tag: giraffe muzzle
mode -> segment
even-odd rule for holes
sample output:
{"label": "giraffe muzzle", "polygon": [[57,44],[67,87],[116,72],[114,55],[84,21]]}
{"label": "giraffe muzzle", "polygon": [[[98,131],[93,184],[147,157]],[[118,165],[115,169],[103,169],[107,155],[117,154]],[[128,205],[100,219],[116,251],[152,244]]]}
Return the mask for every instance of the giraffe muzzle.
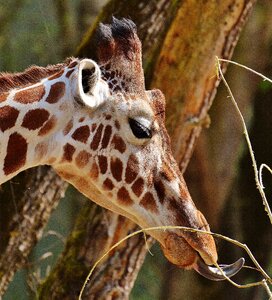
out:
{"label": "giraffe muzzle", "polygon": [[225,264],[220,265],[221,270],[216,267],[217,266],[212,266],[217,259],[217,255],[209,253],[206,248],[205,252],[198,249],[195,249],[191,243],[189,238],[188,240],[185,236],[181,237],[175,233],[171,233],[166,236],[165,242],[163,247],[162,245],[162,250],[169,261],[179,267],[187,269],[193,269],[201,275],[209,280],[218,281],[225,280],[227,276],[230,278],[239,272],[243,266],[245,261],[242,257],[232,264],[227,265]]}

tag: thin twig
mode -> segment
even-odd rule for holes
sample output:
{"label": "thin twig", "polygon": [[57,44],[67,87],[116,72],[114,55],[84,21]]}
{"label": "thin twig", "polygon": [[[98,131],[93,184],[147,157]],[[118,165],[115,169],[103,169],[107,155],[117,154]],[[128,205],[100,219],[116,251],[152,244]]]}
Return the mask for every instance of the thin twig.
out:
{"label": "thin twig", "polygon": [[263,280],[263,285],[267,292],[269,296],[269,299],[267,300],[272,300],[272,293],[270,289],[269,288],[268,284],[266,280]]}
{"label": "thin twig", "polygon": [[[269,275],[265,272],[256,259],[246,244],[241,243],[236,240],[230,238],[219,234],[207,231],[187,227],[179,226],[161,226],[157,227],[152,227],[139,230],[132,233],[128,235],[116,243],[102,256],[96,261],[89,273],[83,285],[79,295],[79,300],[81,300],[85,288],[93,272],[97,266],[108,254],[122,243],[128,239],[140,233],[158,230],[180,229],[185,231],[196,232],[204,234],[209,234],[215,237],[223,239],[240,247],[244,249],[247,253],[257,268],[262,274],[265,279],[264,280],[272,285],[272,280]],[[229,282],[235,286],[241,288],[247,288],[259,285],[263,285],[263,281],[250,283],[244,285],[240,285],[231,280],[227,276]],[[218,266],[217,264],[214,265]],[[219,269],[220,271],[220,266]]]}
{"label": "thin twig", "polygon": [[[261,272],[264,278],[260,281],[250,283],[241,285],[235,282],[227,276],[225,274],[221,267],[216,263],[215,264],[225,278],[227,280],[233,285],[238,288],[248,288],[256,286],[263,286],[269,296],[269,300],[272,300],[272,294],[269,288],[268,284],[272,284],[272,280],[268,274],[264,270],[258,262],[246,244],[243,244],[236,240],[230,238],[223,235],[207,231],[196,229],[180,226],[161,226],[157,227],[152,227],[139,230],[128,235],[119,241],[115,244],[99,259],[95,263],[89,273],[83,285],[78,299],[81,300],[85,288],[94,270],[97,266],[111,251],[117,247],[122,243],[128,239],[140,233],[144,233],[149,231],[160,230],[178,229],[186,231],[202,233],[203,234],[209,234],[215,237],[223,239],[238,246],[239,247],[244,249],[256,267],[259,272]],[[244,132],[253,164],[254,171],[256,184],[259,191],[262,197],[265,208],[272,224],[272,216],[270,208],[264,192],[264,188],[262,178],[262,172],[265,167],[272,175],[272,169],[265,164],[261,164],[259,171],[258,170],[257,165],[252,147],[249,136],[243,116],[237,104],[230,88],[223,75],[222,71],[220,67],[219,61],[229,62],[244,68],[260,76],[266,80],[272,83],[270,79],[263,75],[247,67],[235,62],[223,59],[216,57],[217,67],[217,73],[222,79],[224,83],[227,88],[232,101],[240,117],[243,126]]]}
{"label": "thin twig", "polygon": [[270,81],[268,82],[272,83],[272,80],[264,75],[246,66],[236,62],[229,60],[216,57],[218,61],[230,63],[236,65],[249,71],[259,76],[265,80],[266,81]]}
{"label": "thin twig", "polygon": [[261,185],[263,189],[265,188],[263,184],[262,175],[263,170],[264,168],[268,170],[271,174],[272,176],[272,170],[269,166],[265,164],[261,164],[260,168],[259,169],[259,180]]}
{"label": "thin twig", "polygon": [[[259,180],[259,173],[256,161],[254,154],[249,136],[243,116],[240,110],[231,90],[223,74],[219,61],[225,61],[227,60],[218,59],[220,58],[216,57],[216,61],[218,73],[219,73],[222,80],[227,89],[230,96],[232,102],[241,120],[242,126],[250,154],[253,166],[256,184],[262,198],[263,202],[263,204],[270,220],[271,224],[272,224],[272,213],[267,200],[262,186]],[[256,74],[259,75],[259,73],[252,70],[251,69],[244,66],[236,63],[238,65],[244,67],[248,70],[252,71]],[[266,81],[268,78],[262,75],[261,77],[265,77]],[[231,61],[227,61],[233,63],[235,63]]]}

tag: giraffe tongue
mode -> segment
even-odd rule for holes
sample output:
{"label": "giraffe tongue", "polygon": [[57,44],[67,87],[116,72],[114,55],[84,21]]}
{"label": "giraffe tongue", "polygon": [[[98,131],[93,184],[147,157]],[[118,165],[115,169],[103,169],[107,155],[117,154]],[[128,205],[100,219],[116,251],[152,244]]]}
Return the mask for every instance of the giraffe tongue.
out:
{"label": "giraffe tongue", "polygon": [[193,267],[199,274],[211,280],[216,281],[225,280],[227,275],[227,277],[231,277],[235,275],[243,266],[245,261],[242,257],[232,264],[228,265],[219,265],[225,274],[225,277],[217,267],[212,267],[205,264],[203,260],[199,258]]}

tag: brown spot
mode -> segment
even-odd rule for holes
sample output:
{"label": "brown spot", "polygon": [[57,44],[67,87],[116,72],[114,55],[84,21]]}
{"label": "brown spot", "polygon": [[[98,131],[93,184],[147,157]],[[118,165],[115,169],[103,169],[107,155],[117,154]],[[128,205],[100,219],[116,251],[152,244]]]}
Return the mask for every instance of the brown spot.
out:
{"label": "brown spot", "polygon": [[157,205],[152,193],[148,192],[146,192],[139,204],[142,206],[146,209],[154,213],[158,213],[158,210]]}
{"label": "brown spot", "polygon": [[73,126],[73,122],[71,119],[66,125],[63,131],[63,134],[66,135],[70,132]]}
{"label": "brown spot", "polygon": [[131,98],[129,99],[133,101],[137,100],[138,95],[134,94],[130,94],[129,98]]}
{"label": "brown spot", "polygon": [[79,122],[83,122],[85,119],[85,117],[81,117],[79,120]]}
{"label": "brown spot", "polygon": [[49,164],[47,165],[53,165],[56,161],[57,159],[54,157],[53,157],[49,159],[47,163]]}
{"label": "brown spot", "polygon": [[7,100],[8,95],[9,94],[5,92],[5,93],[0,94],[0,102],[3,102]]}
{"label": "brown spot", "polygon": [[115,120],[115,126],[118,131],[120,128],[120,124],[118,120]]}
{"label": "brown spot", "polygon": [[43,136],[49,133],[55,126],[57,122],[57,120],[55,116],[52,116],[43,126],[39,131],[38,134],[39,136]]}
{"label": "brown spot", "polygon": [[52,80],[53,80],[57,78],[61,77],[64,72],[64,70],[62,70],[60,71],[55,74],[54,74],[47,79]]}
{"label": "brown spot", "polygon": [[103,185],[104,189],[109,191],[113,189],[114,187],[114,185],[112,181],[108,178],[107,177],[103,183]]}
{"label": "brown spot", "polygon": [[45,154],[46,156],[48,150],[48,146],[47,143],[41,142],[42,143],[38,143],[35,148],[36,158],[36,159],[40,160],[45,157]]}
{"label": "brown spot", "polygon": [[74,71],[75,70],[71,70],[67,72],[65,76],[68,78],[70,77],[70,76]]}
{"label": "brown spot", "polygon": [[26,104],[35,102],[40,101],[43,97],[45,93],[45,89],[44,85],[40,85],[33,87],[22,90],[17,92],[15,95],[13,100],[20,103]]}
{"label": "brown spot", "polygon": [[106,173],[108,166],[107,157],[102,155],[99,155],[98,157],[98,161],[101,173],[104,174]]}
{"label": "brown spot", "polygon": [[70,69],[75,67],[78,63],[77,61],[74,61],[70,63],[68,67]]}
{"label": "brown spot", "polygon": [[109,125],[108,124],[105,128],[102,140],[101,149],[107,148],[107,146],[108,146],[112,131],[112,127]]}
{"label": "brown spot", "polygon": [[118,201],[123,205],[132,205],[133,203],[132,199],[130,197],[129,193],[126,189],[125,187],[121,187],[118,191],[117,196]]}
{"label": "brown spot", "polygon": [[114,135],[113,139],[112,140],[112,144],[114,148],[115,149],[119,151],[120,153],[124,153],[126,149],[126,145],[122,138],[118,135]]}
{"label": "brown spot", "polygon": [[185,181],[180,179],[179,189],[180,193],[180,195],[179,195],[181,199],[186,199],[190,198],[190,197]]}
{"label": "brown spot", "polygon": [[144,187],[144,182],[143,178],[139,177],[133,184],[131,188],[132,188],[132,190],[137,197],[140,197],[141,193],[142,194]]}
{"label": "brown spot", "polygon": [[123,164],[121,160],[118,158],[111,158],[110,166],[111,170],[111,172],[113,176],[117,181],[121,181],[122,177],[123,168]]}
{"label": "brown spot", "polygon": [[174,173],[168,165],[164,162],[162,168],[161,176],[165,179],[170,182],[171,181],[174,179],[175,179],[175,175]]}
{"label": "brown spot", "polygon": [[19,115],[19,111],[16,109],[10,106],[5,106],[0,108],[0,128],[3,132],[8,129],[12,128],[15,124],[18,116]]}
{"label": "brown spot", "polygon": [[47,121],[49,117],[49,113],[47,110],[43,109],[34,109],[29,111],[28,111],[24,117],[22,124],[22,126],[30,130],[35,130],[41,127]]}
{"label": "brown spot", "polygon": [[91,158],[91,153],[90,155],[87,151],[83,150],[79,152],[75,159],[76,165],[80,168],[81,168],[85,167],[88,163],[90,158]]}
{"label": "brown spot", "polygon": [[159,199],[162,204],[164,203],[165,195],[165,188],[163,182],[159,180],[156,180],[154,183],[154,187],[156,191],[157,195]]}
{"label": "brown spot", "polygon": [[14,172],[19,170],[20,168],[24,166],[26,161],[27,147],[27,143],[25,138],[21,135],[15,132],[16,133],[11,134],[9,138],[7,148],[7,152],[6,156],[4,160],[4,168],[3,168],[5,175],[7,175]]}
{"label": "brown spot", "polygon": [[90,130],[89,126],[85,125],[85,126],[80,127],[76,129],[72,135],[72,137],[73,139],[81,142],[86,143],[88,139],[90,134]]}
{"label": "brown spot", "polygon": [[91,149],[93,150],[97,150],[98,147],[100,142],[103,128],[103,126],[104,125],[100,124],[95,133],[92,141],[90,145]]}
{"label": "brown spot", "polygon": [[68,180],[72,180],[75,176],[73,174],[63,171],[57,171],[57,173],[58,173],[60,177],[65,178],[63,179],[70,181]]}
{"label": "brown spot", "polygon": [[125,175],[125,179],[127,183],[132,183],[136,178],[139,172],[139,164],[138,160],[135,155],[131,154],[129,157],[127,164]]}
{"label": "brown spot", "polygon": [[91,128],[91,132],[94,132],[96,130],[97,126],[97,124],[92,124]]}
{"label": "brown spot", "polygon": [[113,117],[110,115],[106,115],[105,119],[108,120],[109,120]]}
{"label": "brown spot", "polygon": [[175,218],[175,223],[178,224],[182,224],[183,226],[187,226],[191,227],[191,225],[189,221],[187,216],[184,213],[185,209],[183,201],[177,200],[173,197],[167,199],[167,207],[172,213]]}
{"label": "brown spot", "polygon": [[99,170],[97,165],[95,161],[92,165],[90,173],[90,177],[95,180],[96,179],[98,178],[99,174]]}
{"label": "brown spot", "polygon": [[82,191],[87,190],[88,190],[89,184],[87,180],[85,178],[81,177],[77,180],[77,188],[80,190],[84,190]]}
{"label": "brown spot", "polygon": [[73,155],[75,151],[75,147],[68,143],[64,146],[63,151],[64,149],[63,158],[64,161],[68,161],[71,162],[72,160]]}
{"label": "brown spot", "polygon": [[52,104],[57,102],[62,98],[65,93],[65,86],[64,82],[57,82],[52,85],[48,96],[47,97],[46,102],[47,102]]}

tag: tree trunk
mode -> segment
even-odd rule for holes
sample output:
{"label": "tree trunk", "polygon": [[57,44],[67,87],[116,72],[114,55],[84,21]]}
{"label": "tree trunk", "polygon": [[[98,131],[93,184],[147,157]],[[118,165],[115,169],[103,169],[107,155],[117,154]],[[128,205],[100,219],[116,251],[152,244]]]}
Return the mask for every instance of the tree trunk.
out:
{"label": "tree trunk", "polygon": [[[138,25],[139,35],[142,39],[143,43],[147,87],[156,87],[162,89],[166,96],[167,101],[168,129],[175,142],[173,148],[182,170],[184,170],[190,158],[195,140],[198,136],[202,127],[206,125],[207,112],[211,105],[218,82],[215,76],[214,60],[216,55],[220,57],[230,58],[242,27],[254,1],[226,1],[220,5],[213,3],[208,4],[201,1],[176,1],[138,2],[132,1],[128,4],[124,1],[111,1],[97,20],[106,22],[113,13],[116,17],[127,16],[127,12]],[[45,283],[40,290],[40,299],[47,299],[49,295],[54,295],[54,299],[76,299],[79,291],[82,286],[82,280],[86,277],[88,268],[116,241],[116,234],[119,239],[128,234],[129,230],[137,230],[130,221],[126,221],[128,230],[124,230],[123,218],[117,218],[115,214],[105,212],[95,216],[103,223],[106,214],[107,224],[103,231],[99,227],[99,233],[93,234],[94,226],[90,219],[79,217],[85,225],[81,227],[84,233],[76,243],[70,238],[64,255]],[[124,245],[113,251],[109,256],[95,271],[84,292],[84,299],[127,299],[146,252],[145,244],[143,237],[136,237],[124,242]],[[93,37],[95,26],[90,31],[79,50],[79,56],[95,57],[93,53],[95,43]],[[107,246],[97,249],[92,243],[87,255],[80,256],[86,252],[86,240],[92,239],[100,243],[101,236],[107,235]],[[81,271],[78,277],[75,272],[69,272],[68,251],[73,249],[74,260]],[[63,280],[63,274],[70,274],[71,281]],[[111,228],[116,228],[113,236],[108,232]],[[94,207],[90,211],[92,216]],[[79,232],[76,227],[75,232]],[[90,250],[92,254],[90,260]]]}
{"label": "tree trunk", "polygon": [[[7,183],[1,194],[1,199],[10,201],[4,201],[1,211],[1,241],[0,248],[1,252],[0,261],[0,296],[5,292],[16,271],[23,267],[31,250],[35,245],[42,235],[43,230],[52,212],[57,205],[59,200],[63,196],[68,184],[59,178],[51,168],[45,167],[39,167],[20,176]],[[20,185],[16,185],[16,180],[20,180]]]}
{"label": "tree trunk", "polygon": [[[257,191],[251,161],[245,144],[240,120],[228,96],[225,86],[220,86],[212,107],[210,111],[211,123],[209,130],[204,130],[198,140],[185,177],[193,198],[196,204],[208,219],[213,230],[234,238],[248,245],[264,269],[269,269],[269,258],[271,254],[270,246],[272,242],[271,227],[264,211],[260,197]],[[253,126],[250,134],[257,163],[265,162],[271,166],[271,123],[269,118],[271,103],[271,88],[264,92],[259,92],[261,79],[249,72],[237,67],[229,66],[226,78],[238,103],[249,129]],[[271,78],[271,50],[269,46],[272,39],[271,30],[271,3],[269,0],[257,3],[236,48],[233,59],[262,73]],[[189,272],[183,273],[170,269],[164,280],[164,285],[169,289],[162,291],[161,299],[176,300],[180,299],[181,294],[187,299],[200,299],[204,300],[221,299],[267,299],[264,289],[260,287],[248,289],[238,289],[226,283],[207,284],[199,276]],[[246,254],[237,248],[218,240],[218,246],[220,250],[220,261],[230,262]],[[242,271],[235,278],[235,282],[244,283],[260,280],[258,272],[250,271]],[[266,192],[269,199],[271,180],[266,183]],[[169,269],[169,264],[165,263],[164,269]],[[251,264],[248,260],[245,264]]]}
{"label": "tree trunk", "polygon": [[[207,112],[211,105],[218,82],[215,75],[214,60],[215,55],[226,58],[230,58],[240,33],[254,0],[228,0],[218,3],[214,1],[181,0],[177,1],[162,0],[154,1],[131,1],[113,0],[107,5],[99,17],[99,21],[109,21],[111,15],[119,16],[130,16],[138,26],[139,35],[143,43],[144,60],[147,87],[154,87],[159,88],[165,93],[167,101],[167,126],[174,142],[173,150],[183,172],[190,158],[195,141],[201,130],[207,123]],[[129,221],[90,203],[80,213],[76,226],[67,242],[65,250],[61,259],[44,284],[39,288],[39,299],[76,299],[91,266],[112,244],[127,234],[129,230],[133,231],[137,228]],[[83,299],[127,299],[147,250],[144,240],[140,235],[129,240],[113,252],[96,270],[85,291]],[[2,294],[16,269],[22,267],[24,261],[40,234],[33,234],[37,227],[41,230],[45,223],[45,217],[41,217],[41,212],[37,208],[30,216],[31,223],[23,222],[23,229],[18,223],[9,231],[10,237],[8,243],[4,245],[5,251],[1,257],[6,257],[8,245],[22,245],[17,248],[23,250],[23,256],[15,252],[9,253],[9,259],[12,263],[13,268],[9,275],[6,274],[5,262],[2,258],[0,265],[0,275],[3,282]],[[47,208],[41,211],[48,217],[58,198],[58,191],[63,191],[65,187],[60,179],[53,174],[50,180],[46,175],[34,180],[39,171],[35,171],[32,179],[36,184],[31,193],[45,192],[38,186],[46,184],[56,188],[55,193],[49,192],[47,197],[35,197],[42,208]],[[87,35],[78,52],[78,56],[95,57],[94,51],[95,47],[94,32],[97,22]],[[27,228],[32,234],[27,235],[30,240],[25,244],[20,242],[20,236]],[[25,199],[21,202],[30,207],[24,197],[16,194],[15,202],[20,203],[20,198]],[[18,213],[14,212],[10,219],[16,221]],[[18,211],[23,221],[23,210]],[[19,233],[12,236],[12,232]],[[151,239],[147,241],[152,244]]]}

